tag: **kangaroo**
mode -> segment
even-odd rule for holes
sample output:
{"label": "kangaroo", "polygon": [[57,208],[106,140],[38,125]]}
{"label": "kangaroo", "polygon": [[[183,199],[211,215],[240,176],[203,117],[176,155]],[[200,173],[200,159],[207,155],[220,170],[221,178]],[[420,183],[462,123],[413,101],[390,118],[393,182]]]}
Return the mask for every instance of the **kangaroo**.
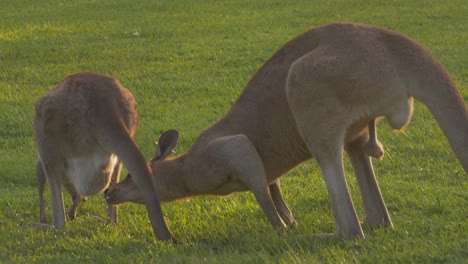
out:
{"label": "kangaroo", "polygon": [[[162,135],[158,141],[158,146],[150,164],[153,169],[158,171],[158,173],[153,173],[155,180],[161,188],[157,189],[162,202],[168,202],[179,199],[204,194],[223,196],[231,194],[233,192],[245,191],[251,185],[262,185],[255,182],[236,188],[229,187],[227,191],[218,188],[216,176],[225,177],[227,172],[216,174],[215,170],[222,171],[226,169],[226,165],[222,163],[219,167],[214,166],[210,167],[205,171],[200,171],[199,176],[205,175],[213,178],[213,182],[200,179],[187,179],[181,178],[189,173],[172,166],[167,168],[164,166],[160,168],[156,163],[165,160],[172,153],[174,148],[177,144],[179,133],[175,130],[169,130]],[[118,204],[130,201],[135,203],[144,204],[144,198],[141,192],[132,180],[131,174],[127,174],[127,177],[121,182],[112,186],[105,191],[105,197],[109,204]],[[274,184],[270,185],[270,193],[276,208],[284,223],[290,226],[294,226],[298,223],[295,221],[289,208],[285,202],[280,191],[279,180]],[[365,146],[365,150],[368,155],[380,159],[383,155],[382,144],[378,141],[375,128],[375,120],[369,121],[369,139]],[[202,186],[195,192],[184,192],[183,188],[178,182],[185,184],[196,180],[201,180]],[[214,153],[221,150],[216,150],[216,148],[227,148],[225,141],[220,144],[213,143],[213,149],[209,150],[208,153]],[[244,176],[240,183],[247,181],[257,181],[257,178],[250,179],[246,177],[256,177],[250,173],[239,174],[239,177]],[[286,228],[280,224],[278,231],[282,232]],[[164,175],[165,179],[161,180],[158,175]],[[272,220],[275,229],[279,227]],[[237,166],[233,165],[231,169],[235,170]],[[237,143],[234,139],[230,144]],[[226,182],[226,184],[235,184],[232,182]],[[219,179],[220,183],[226,180]],[[204,161],[200,160],[200,162],[209,162],[208,160]],[[264,176],[264,171],[259,173]],[[73,209],[72,207],[70,215]]]}
{"label": "kangaroo", "polygon": [[[378,185],[369,154],[376,144],[375,119],[383,116],[394,130],[404,129],[412,116],[413,97],[427,106],[437,121],[464,170],[468,173],[468,112],[462,97],[442,65],[422,46],[404,35],[376,26],[352,23],[335,23],[311,29],[287,43],[259,69],[226,115],[202,133],[186,154],[173,159],[165,159],[176,142],[176,132],[168,132],[162,136],[155,157],[150,163],[158,194],[163,202],[203,194],[222,195],[237,191],[251,190],[273,226],[279,230],[295,222],[281,195],[279,177],[307,159],[316,158],[325,181],[335,222],[335,236],[344,238],[365,237],[352,202],[345,178],[342,158],[344,150],[348,154],[358,182],[365,212],[364,223],[372,228],[385,227],[394,228]],[[143,202],[142,195],[133,182],[133,175],[105,191],[105,198],[111,204],[118,204],[126,201]]]}
{"label": "kangaroo", "polygon": [[[113,77],[94,73],[77,73],[67,77],[54,88],[36,101],[34,123],[35,135],[38,151],[38,160],[36,164],[36,172],[39,190],[40,210],[40,223],[33,223],[33,227],[59,229],[65,227],[65,217],[64,206],[61,188],[63,184],[72,196],[73,202],[72,207],[68,213],[69,217],[73,219],[76,214],[76,208],[81,198],[98,194],[113,184],[117,182],[123,164],[134,175],[133,179],[143,195],[150,220],[155,234],[160,240],[177,242],[166,225],[150,169],[133,138],[138,126],[139,120],[137,112],[137,104],[131,93],[125,88]],[[52,206],[53,226],[48,226],[44,210],[43,191],[46,178],[50,188]],[[111,220],[117,223],[117,207],[109,206],[108,215]]]}

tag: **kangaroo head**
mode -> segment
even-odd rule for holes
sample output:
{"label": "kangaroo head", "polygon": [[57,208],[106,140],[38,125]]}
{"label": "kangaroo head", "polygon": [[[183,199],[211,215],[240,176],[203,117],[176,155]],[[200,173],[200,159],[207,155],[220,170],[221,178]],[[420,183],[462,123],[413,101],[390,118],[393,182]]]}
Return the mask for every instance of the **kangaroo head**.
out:
{"label": "kangaroo head", "polygon": [[[132,202],[142,204],[144,204],[144,198],[143,194],[132,179],[131,174],[127,174],[127,177],[122,181],[112,186],[105,190],[104,194],[106,201],[110,204],[120,204],[126,202]],[[153,168],[155,164],[164,160],[172,153],[172,151],[177,144],[178,136],[178,132],[175,130],[169,130],[162,134],[159,138],[155,154],[150,162],[150,166]],[[153,170],[152,172],[153,178],[156,182],[156,189],[159,190],[165,187],[158,180],[157,175],[156,177],[157,172]],[[158,194],[161,194],[161,191],[158,191]]]}

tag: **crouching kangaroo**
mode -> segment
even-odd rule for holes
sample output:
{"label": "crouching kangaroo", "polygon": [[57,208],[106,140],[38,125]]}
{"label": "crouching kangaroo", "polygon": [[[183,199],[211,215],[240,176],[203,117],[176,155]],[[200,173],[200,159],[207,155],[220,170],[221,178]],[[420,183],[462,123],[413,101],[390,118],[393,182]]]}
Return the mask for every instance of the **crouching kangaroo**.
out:
{"label": "crouching kangaroo", "polygon": [[[143,196],[153,229],[157,237],[164,241],[176,241],[167,226],[164,220],[151,171],[143,155],[134,141],[133,136],[137,129],[138,123],[137,104],[130,92],[125,88],[113,77],[92,73],[78,73],[67,77],[53,89],[39,99],[36,104],[36,114],[34,120],[35,136],[38,149],[38,160],[36,166],[40,204],[40,223],[33,223],[33,226],[41,228],[62,228],[65,224],[65,214],[61,187],[65,186],[72,196],[73,204],[69,214],[70,218],[75,218],[76,208],[82,196],[96,195],[117,182],[123,164],[132,173],[134,181]],[[52,207],[52,226],[47,226],[45,214],[43,192],[46,178],[50,188]],[[109,205],[108,216],[112,221],[117,222],[117,208]]]}
{"label": "crouching kangaroo", "polygon": [[[157,191],[162,202],[168,202],[193,196],[204,195],[224,196],[236,192],[251,190],[256,196],[259,201],[273,199],[274,207],[268,206],[262,206],[273,226],[281,231],[285,228],[274,212],[276,210],[285,224],[292,226],[296,224],[291,212],[282,197],[278,180],[269,186],[270,194],[264,189],[267,185],[263,166],[254,147],[246,137],[241,134],[219,138],[210,142],[200,156],[192,160],[187,153],[184,160],[197,163],[194,167],[184,165],[179,159],[167,160],[173,149],[177,144],[179,133],[175,130],[169,130],[160,137],[156,151],[150,163],[152,170],[158,173],[153,173],[157,186]],[[109,204],[119,204],[125,202],[131,202],[144,204],[144,197],[132,179],[131,173],[124,180],[105,191],[105,197]],[[370,121],[368,131],[372,131],[366,144],[366,152],[377,159],[383,157],[383,149],[375,133],[375,121]],[[261,206],[266,202],[260,202]]]}
{"label": "crouching kangaroo", "polygon": [[[224,117],[202,133],[187,153],[174,159],[164,159],[175,142],[175,132],[163,135],[155,158],[150,162],[158,193],[163,202],[200,194],[223,194],[250,189],[273,226],[280,229],[295,221],[282,198],[278,181],[279,177],[303,161],[313,157],[317,160],[328,190],[335,222],[335,236],[347,239],[364,235],[348,190],[342,163],[343,149],[347,152],[355,172],[363,201],[365,213],[364,223],[374,228],[385,226],[392,227],[392,222],[378,186],[369,154],[369,129],[375,134],[374,119],[383,116],[394,130],[402,129],[408,124],[412,114],[413,98],[419,100],[427,106],[437,121],[464,170],[468,173],[468,112],[462,97],[442,65],[422,46],[404,35],[374,26],[349,23],[338,23],[315,28],[297,37],[286,44],[269,59],[257,72],[230,110]],[[106,200],[113,205],[127,201],[142,202],[141,195],[133,182],[133,177],[127,177],[124,181],[113,186],[105,192]]]}

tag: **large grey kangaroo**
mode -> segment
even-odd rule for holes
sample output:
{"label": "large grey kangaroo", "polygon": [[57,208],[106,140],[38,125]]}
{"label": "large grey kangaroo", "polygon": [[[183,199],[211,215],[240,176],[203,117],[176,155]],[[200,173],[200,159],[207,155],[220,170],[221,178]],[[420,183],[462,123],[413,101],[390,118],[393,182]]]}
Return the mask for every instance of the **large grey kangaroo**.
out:
{"label": "large grey kangaroo", "polygon": [[[284,229],[287,224],[294,224],[294,218],[282,198],[278,178],[303,161],[313,157],[317,160],[327,186],[335,221],[335,236],[347,239],[364,235],[349,193],[344,173],[342,157],[344,149],[350,157],[360,189],[365,212],[364,223],[371,227],[392,226],[392,222],[378,186],[367,147],[369,141],[369,126],[374,134],[373,122],[377,117],[385,117],[393,129],[400,130],[408,124],[412,114],[413,98],[419,100],[427,106],[435,118],[464,169],[468,173],[468,112],[462,97],[442,65],[422,46],[404,35],[374,26],[351,23],[337,23],[315,28],[297,37],[286,44],[269,59],[257,72],[230,110],[224,117],[202,133],[187,153],[173,159],[165,159],[177,142],[177,132],[169,131],[162,136],[154,158],[150,163],[156,183],[157,191],[163,202],[201,194],[223,195],[239,191],[251,190],[274,228]],[[132,175],[104,192],[108,203],[116,204],[128,201],[144,203],[142,194],[134,183]]]}

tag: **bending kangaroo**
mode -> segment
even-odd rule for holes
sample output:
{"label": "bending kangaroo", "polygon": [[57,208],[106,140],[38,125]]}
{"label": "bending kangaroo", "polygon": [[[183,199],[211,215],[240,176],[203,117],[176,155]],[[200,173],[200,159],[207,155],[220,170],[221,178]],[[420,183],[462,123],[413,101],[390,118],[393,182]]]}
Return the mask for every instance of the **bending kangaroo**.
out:
{"label": "bending kangaroo", "polygon": [[[349,155],[360,189],[365,212],[365,223],[371,227],[392,226],[392,222],[379,189],[367,148],[370,127],[371,133],[375,133],[374,118],[385,117],[393,129],[403,129],[408,123],[412,114],[413,97],[425,104],[433,114],[464,169],[468,173],[468,112],[462,97],[442,65],[423,47],[404,35],[374,26],[349,23],[338,23],[315,28],[299,36],[286,44],[269,59],[250,81],[245,89],[228,113],[219,121],[204,131],[186,154],[174,159],[163,160],[175,144],[176,132],[170,132],[163,135],[155,158],[151,163],[158,193],[163,202],[201,194],[226,194],[237,191],[251,190],[273,226],[280,229],[295,222],[290,211],[282,199],[278,181],[279,177],[306,159],[314,157],[318,163],[326,183],[335,220],[336,236],[348,239],[364,235],[348,190],[342,163],[343,149]],[[134,185],[132,176],[113,186],[105,192],[106,200],[113,205],[127,201],[143,202],[142,195]]]}
{"label": "bending kangaroo", "polygon": [[[73,205],[69,213],[70,218],[74,218],[76,213],[76,207],[82,196],[96,195],[106,189],[109,185],[117,182],[123,163],[134,176],[135,183],[142,193],[154,232],[160,240],[176,242],[164,220],[154,182],[151,175],[151,171],[143,155],[132,138],[138,126],[137,104],[129,91],[125,88],[113,77],[92,73],[78,73],[67,77],[53,89],[39,99],[36,104],[36,113],[34,121],[35,134],[38,150],[38,161],[36,166],[40,201],[40,221],[44,224],[37,223],[33,226],[45,228],[63,228],[65,224],[65,214],[61,186],[65,186],[72,196]],[[46,221],[43,197],[43,191],[46,177],[49,184],[51,194],[53,219],[53,227],[45,225]],[[112,221],[117,222],[117,208],[109,205],[108,216]]]}

